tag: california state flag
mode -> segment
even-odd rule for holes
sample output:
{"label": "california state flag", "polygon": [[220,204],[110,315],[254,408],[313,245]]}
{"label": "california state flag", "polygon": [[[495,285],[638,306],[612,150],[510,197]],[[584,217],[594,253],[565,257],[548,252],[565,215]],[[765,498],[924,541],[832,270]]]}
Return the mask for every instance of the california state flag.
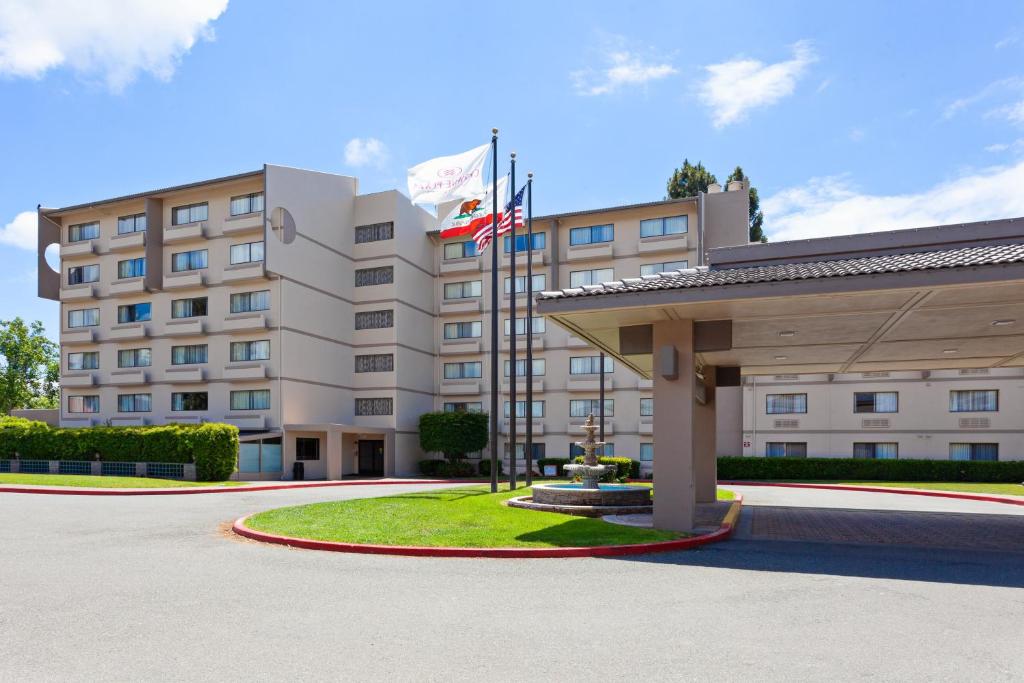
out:
{"label": "california state flag", "polygon": [[[493,223],[492,212],[493,206],[492,193],[489,188],[483,195],[471,197],[457,205],[440,224],[440,235],[441,239],[466,235],[473,235],[479,228]],[[504,207],[508,178],[503,177],[498,180],[497,189],[500,207]],[[502,213],[500,209],[496,220],[500,223],[502,219]]]}

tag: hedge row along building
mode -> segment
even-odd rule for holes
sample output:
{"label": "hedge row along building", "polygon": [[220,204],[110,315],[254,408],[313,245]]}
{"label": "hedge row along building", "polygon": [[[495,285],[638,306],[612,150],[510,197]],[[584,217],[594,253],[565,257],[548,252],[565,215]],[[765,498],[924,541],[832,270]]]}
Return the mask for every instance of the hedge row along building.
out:
{"label": "hedge row along building", "polygon": [[[435,218],[395,191],[361,194],[353,177],[268,165],[262,170],[56,209],[39,208],[39,295],[61,302],[62,426],[128,425],[210,421],[233,423],[243,432],[238,476],[248,479],[290,478],[294,462],[303,462],[306,478],[415,473],[421,457],[416,430],[418,415],[433,410],[480,410],[488,405],[490,259],[477,256],[471,239],[439,240]],[[1018,367],[979,368],[970,359],[950,354],[944,369],[892,371],[792,373],[775,357],[776,374],[749,376],[741,386],[720,389],[717,405],[717,451],[724,455],[991,458],[1020,457],[1024,452],[1021,421],[1007,408],[1024,400],[1024,376]],[[711,249],[747,244],[747,187],[737,182],[696,197],[535,217],[533,243],[518,235],[518,249],[533,248],[535,291],[594,287],[600,283],[704,266]],[[538,316],[535,322],[534,405],[509,406],[507,380],[501,384],[504,434],[512,411],[534,413],[535,458],[568,456],[587,413],[598,413],[598,349],[569,330]],[[607,359],[606,454],[634,457],[649,473],[655,454],[653,383],[623,363]],[[514,275],[525,290],[525,257],[510,271],[506,236],[501,260],[503,377],[508,377],[509,287]],[[60,267],[52,270],[44,256],[49,245],[59,245]],[[516,300],[518,330],[522,333],[525,294]],[[519,356],[519,399],[525,395],[524,360]]]}

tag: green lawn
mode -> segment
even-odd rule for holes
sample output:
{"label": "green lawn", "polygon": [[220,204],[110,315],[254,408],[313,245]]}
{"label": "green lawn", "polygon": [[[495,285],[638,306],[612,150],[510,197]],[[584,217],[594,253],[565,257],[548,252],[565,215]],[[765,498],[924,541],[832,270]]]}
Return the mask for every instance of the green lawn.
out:
{"label": "green lawn", "polygon": [[933,490],[962,492],[984,494],[995,494],[1024,496],[1024,485],[1009,483],[942,482],[895,482],[863,481],[847,481],[843,482],[826,482],[866,486],[926,489]]}
{"label": "green lawn", "polygon": [[104,488],[170,488],[224,486],[237,486],[247,482],[228,481],[220,482],[197,482],[150,478],[103,476],[46,474],[1,473],[0,478],[0,485],[26,485]]}
{"label": "green lawn", "polygon": [[503,483],[498,494],[490,494],[489,487],[481,485],[376,498],[322,503],[271,510],[251,516],[246,523],[252,529],[281,535],[321,540],[372,544],[462,547],[530,547],[534,548],[625,544],[678,539],[682,534],[608,524],[598,519],[511,508],[501,504],[504,499],[528,494],[528,489],[520,488],[511,493]]}

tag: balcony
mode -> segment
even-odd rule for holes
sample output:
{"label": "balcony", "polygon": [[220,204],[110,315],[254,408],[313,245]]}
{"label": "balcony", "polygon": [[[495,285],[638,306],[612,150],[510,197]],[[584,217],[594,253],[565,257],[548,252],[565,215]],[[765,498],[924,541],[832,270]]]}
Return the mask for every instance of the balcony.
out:
{"label": "balcony", "polygon": [[653,417],[648,416],[644,416],[639,419],[638,432],[641,435],[646,435],[648,436],[653,435]]}
{"label": "balcony", "polygon": [[130,416],[118,416],[110,418],[111,426],[144,426],[148,424],[148,419],[140,415],[132,415]]}
{"label": "balcony", "polygon": [[464,299],[450,299],[442,300],[440,307],[440,315],[446,315],[473,314],[478,313],[482,310],[482,306],[480,298],[466,298]]}
{"label": "balcony", "polygon": [[583,339],[573,335],[570,335],[567,342],[567,346],[573,348],[584,348],[590,346],[589,342]]}
{"label": "balcony", "polygon": [[237,381],[242,381],[265,380],[268,374],[268,369],[266,363],[262,362],[235,362],[225,365],[222,376],[226,379]]}
{"label": "balcony", "polygon": [[262,261],[225,266],[222,276],[222,281],[226,283],[233,283],[257,280],[266,280],[268,277]]}
{"label": "balcony", "polygon": [[60,340],[62,345],[83,344],[92,344],[95,340],[95,327],[83,327],[64,330],[62,331]]}
{"label": "balcony", "polygon": [[222,421],[235,426],[240,429],[247,430],[260,430],[266,428],[266,416],[261,414],[255,414],[235,413],[224,416]]}
{"label": "balcony", "polygon": [[[571,422],[567,425],[567,432],[570,437],[578,435],[582,436],[584,433],[582,426],[586,419],[587,418],[570,418]],[[614,434],[614,424],[612,420],[606,419],[604,422],[604,429],[606,437]]]}
{"label": "balcony", "polygon": [[71,388],[91,387],[95,385],[95,374],[91,372],[75,372],[62,375],[60,382],[61,386]]}
{"label": "balcony", "polygon": [[[535,333],[533,337],[532,347],[534,351],[540,351],[544,349],[544,340],[543,333]],[[526,348],[526,334],[517,334],[517,354],[521,352],[525,354]],[[505,336],[501,344],[501,351],[507,354],[510,350],[510,338]]]}
{"label": "balcony", "polygon": [[60,248],[60,255],[61,259],[96,254],[96,240],[90,239],[62,245]]}
{"label": "balcony", "polygon": [[207,235],[208,225],[206,221],[197,222],[168,227],[163,230],[163,243],[168,244],[200,239],[205,239]]}
{"label": "balcony", "polygon": [[147,325],[140,323],[126,323],[111,327],[107,336],[111,340],[123,340],[140,339],[148,337],[149,333]]}
{"label": "balcony", "polygon": [[120,279],[111,283],[109,291],[111,296],[128,296],[142,294],[148,292],[143,276],[134,278]]}
{"label": "balcony", "polygon": [[264,221],[262,212],[254,212],[252,213],[229,217],[225,219],[222,228],[222,234],[231,236],[252,233],[263,233],[264,229]]}
{"label": "balcony", "polygon": [[261,313],[244,313],[242,314],[233,314],[225,317],[222,327],[226,331],[252,331],[263,330],[267,328],[267,320],[265,315]]}
{"label": "balcony", "polygon": [[62,426],[75,427],[89,427],[94,426],[98,423],[98,418],[90,416],[84,416],[75,414],[77,415],[62,415],[60,421]]}
{"label": "balcony", "polygon": [[441,345],[440,353],[443,355],[468,354],[477,354],[481,353],[482,343],[478,340],[444,340]]}
{"label": "balcony", "polygon": [[481,382],[478,380],[442,380],[440,387],[440,394],[444,396],[463,395],[479,395],[481,392]]}
{"label": "balcony", "polygon": [[203,415],[192,413],[191,412],[186,414],[173,414],[164,417],[164,421],[172,423],[195,424],[199,424],[205,421],[207,421]]}
{"label": "balcony", "polygon": [[141,368],[127,368],[113,371],[110,374],[110,380],[109,384],[116,386],[130,386],[147,384],[148,379],[148,375],[147,371]]}
{"label": "balcony", "polygon": [[637,384],[637,388],[640,390],[653,390],[653,379],[639,378]]}
{"label": "balcony", "polygon": [[638,244],[638,252],[641,254],[647,254],[674,251],[684,251],[688,249],[688,240],[687,233],[674,234],[641,238]]}
{"label": "balcony", "polygon": [[[533,436],[544,436],[544,418],[533,417]],[[516,419],[517,437],[524,438],[526,427],[526,417],[520,417]],[[511,428],[511,422],[507,419],[502,422],[500,430],[501,434],[510,434]]]}
{"label": "balcony", "polygon": [[482,271],[480,257],[468,257],[458,259],[442,260],[440,267],[440,275],[462,273],[477,273]]}
{"label": "balcony", "polygon": [[[549,262],[549,257],[546,250],[538,249],[532,251],[532,261],[534,267],[547,265]],[[516,252],[516,271],[525,270],[527,265],[527,253],[523,251]],[[504,270],[510,269],[511,265],[511,253],[503,253],[500,267]]]}
{"label": "balcony", "polygon": [[185,336],[202,335],[204,331],[204,324],[202,318],[198,317],[193,317],[168,321],[165,326],[165,334],[172,336]]}
{"label": "balcony", "polygon": [[[516,387],[517,396],[525,396],[527,383],[521,378],[517,378]],[[533,383],[533,391],[535,394],[544,392],[544,381],[540,379],[534,379]],[[506,378],[501,385],[501,393],[509,393],[510,385],[508,378]]]}
{"label": "balcony", "polygon": [[71,302],[80,301],[95,298],[96,294],[96,285],[93,283],[85,283],[87,284],[71,285],[62,287],[60,291],[60,301]]}
{"label": "balcony", "polygon": [[570,262],[574,262],[590,260],[609,259],[613,258],[613,242],[602,242],[602,243],[568,246],[566,254],[566,260]]}
{"label": "balcony", "polygon": [[202,287],[205,283],[205,270],[195,270],[176,273],[165,274],[163,278],[163,288],[164,290]]}
{"label": "balcony", "polygon": [[129,232],[112,236],[109,241],[109,249],[113,252],[143,249],[145,246],[145,241],[146,231]]}
{"label": "balcony", "polygon": [[184,366],[180,367],[172,367],[165,370],[164,375],[165,382],[172,383],[191,383],[204,381],[205,377],[205,372],[203,367],[197,366]]}
{"label": "balcony", "polygon": [[[567,382],[567,391],[572,392],[598,392],[600,388],[600,382],[599,375],[584,375],[582,376],[570,376]],[[611,377],[606,374],[605,383],[605,387],[606,391],[612,391],[614,387],[614,383]]]}

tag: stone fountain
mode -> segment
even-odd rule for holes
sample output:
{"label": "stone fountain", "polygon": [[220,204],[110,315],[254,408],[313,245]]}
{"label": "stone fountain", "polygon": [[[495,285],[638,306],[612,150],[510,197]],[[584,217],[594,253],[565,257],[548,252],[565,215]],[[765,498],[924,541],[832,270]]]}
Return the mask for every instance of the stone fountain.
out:
{"label": "stone fountain", "polygon": [[600,465],[595,451],[599,447],[604,446],[605,442],[595,441],[595,433],[600,427],[594,424],[594,417],[591,412],[582,427],[586,434],[585,440],[575,443],[584,450],[583,464],[568,464],[562,468],[567,473],[581,476],[583,489],[598,489],[600,478],[608,471],[617,468],[607,465]]}

